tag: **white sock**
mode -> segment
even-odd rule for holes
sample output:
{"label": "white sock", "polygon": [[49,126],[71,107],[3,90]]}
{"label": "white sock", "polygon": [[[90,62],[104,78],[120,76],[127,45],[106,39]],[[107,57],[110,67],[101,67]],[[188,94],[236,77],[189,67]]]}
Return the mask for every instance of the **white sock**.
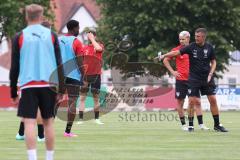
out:
{"label": "white sock", "polygon": [[53,160],[54,158],[53,157],[54,153],[53,149],[52,151],[47,150],[46,153],[46,160]]}
{"label": "white sock", "polygon": [[28,158],[28,160],[37,160],[37,153],[36,149],[30,149],[32,150],[27,150]]}

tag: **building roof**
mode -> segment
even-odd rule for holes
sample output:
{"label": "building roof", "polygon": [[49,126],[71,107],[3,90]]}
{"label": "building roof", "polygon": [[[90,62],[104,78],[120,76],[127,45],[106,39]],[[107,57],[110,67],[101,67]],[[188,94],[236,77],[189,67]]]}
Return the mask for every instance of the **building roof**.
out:
{"label": "building roof", "polygon": [[52,5],[55,15],[55,25],[57,32],[60,32],[63,28],[67,22],[78,10],[82,5],[86,8],[95,20],[99,20],[101,18],[100,13],[100,7],[97,5],[96,0],[52,0]]}
{"label": "building roof", "polygon": [[[100,13],[100,7],[97,5],[96,0],[51,0],[50,2],[54,11],[55,15],[55,25],[57,32],[61,31],[67,22],[78,10],[81,6],[84,6],[89,13],[94,19],[94,20],[98,20],[101,18]],[[1,55],[0,58],[0,66],[6,68],[6,69],[10,69],[11,54],[10,53],[11,51],[9,50],[8,52]]]}

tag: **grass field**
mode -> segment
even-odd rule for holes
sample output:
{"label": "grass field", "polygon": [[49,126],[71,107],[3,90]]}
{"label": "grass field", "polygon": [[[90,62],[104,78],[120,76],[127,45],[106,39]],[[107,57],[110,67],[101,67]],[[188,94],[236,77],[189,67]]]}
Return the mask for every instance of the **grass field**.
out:
{"label": "grass field", "polygon": [[[223,112],[221,115],[221,122],[231,131],[228,133],[220,133],[212,131],[202,131],[198,129],[198,126],[195,127],[195,132],[191,133],[180,131],[179,122],[173,121],[143,122],[128,122],[120,118],[119,113],[115,112],[103,116],[102,119],[105,123],[104,125],[95,125],[92,120],[80,125],[74,124],[73,128],[73,132],[78,134],[79,136],[75,138],[66,138],[62,136],[66,123],[57,119],[55,125],[56,135],[55,160],[193,160],[240,160],[240,112]],[[18,129],[19,122],[19,118],[16,117],[16,112],[12,111],[0,111],[0,134],[0,160],[23,160],[27,158],[26,155],[25,145],[23,141],[16,141],[15,136]],[[45,152],[43,143],[38,143],[38,156],[40,160],[44,160]],[[204,113],[204,120],[206,125],[212,128],[212,119],[210,113]],[[165,114],[175,114],[175,112],[165,112]]]}

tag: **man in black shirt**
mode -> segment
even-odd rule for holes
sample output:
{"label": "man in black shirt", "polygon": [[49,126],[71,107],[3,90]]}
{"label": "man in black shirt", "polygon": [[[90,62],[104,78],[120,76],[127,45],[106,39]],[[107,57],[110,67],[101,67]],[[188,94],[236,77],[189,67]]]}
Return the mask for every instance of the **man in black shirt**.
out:
{"label": "man in black shirt", "polygon": [[[216,86],[214,82],[212,77],[214,72],[216,68],[216,60],[214,51],[213,46],[208,43],[205,42],[206,38],[207,32],[205,28],[198,28],[195,32],[195,42],[179,50],[170,52],[160,57],[162,59],[166,57],[172,57],[181,54],[188,54],[189,56],[190,62],[189,85],[189,99],[191,106],[196,106],[200,105],[199,102],[200,93],[201,91],[201,95],[207,95],[208,100],[210,104],[210,108],[213,116],[214,122],[214,130],[221,132],[229,132],[220,124],[219,119],[219,112],[218,108],[215,93],[216,95]],[[193,126],[193,122],[189,127],[189,131],[193,131],[194,130]]]}

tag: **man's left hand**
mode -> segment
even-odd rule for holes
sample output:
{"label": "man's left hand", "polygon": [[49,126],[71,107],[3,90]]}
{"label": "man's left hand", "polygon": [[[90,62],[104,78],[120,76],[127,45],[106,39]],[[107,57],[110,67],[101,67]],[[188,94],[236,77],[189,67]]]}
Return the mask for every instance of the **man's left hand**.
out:
{"label": "man's left hand", "polygon": [[212,74],[210,73],[209,73],[207,81],[209,83],[210,82],[212,78]]}

